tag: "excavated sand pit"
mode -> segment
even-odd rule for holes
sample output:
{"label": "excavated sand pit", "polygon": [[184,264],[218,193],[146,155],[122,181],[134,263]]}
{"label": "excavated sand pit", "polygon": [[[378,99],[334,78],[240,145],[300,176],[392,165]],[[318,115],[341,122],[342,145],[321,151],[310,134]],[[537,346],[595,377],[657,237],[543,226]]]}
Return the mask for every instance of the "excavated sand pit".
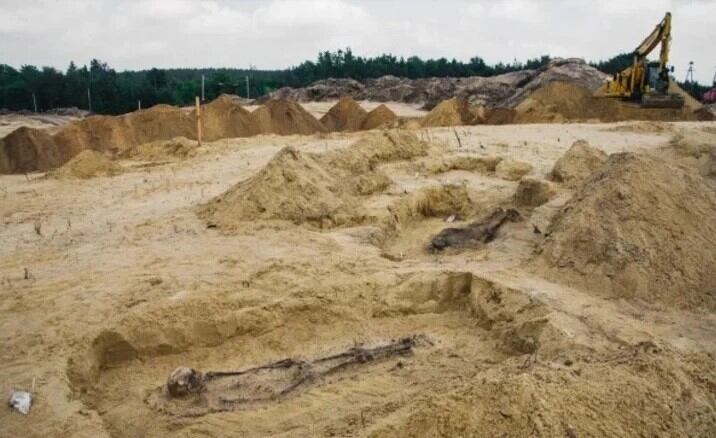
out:
{"label": "excavated sand pit", "polygon": [[[34,401],[27,417],[8,407],[0,410],[0,435],[38,437],[276,436],[281,437],[350,436],[361,437],[490,436],[711,436],[716,428],[716,345],[716,328],[708,265],[713,258],[713,188],[697,166],[708,153],[709,123],[677,123],[662,132],[622,131],[613,124],[469,126],[459,128],[460,145],[452,128],[279,136],[263,135],[209,142],[196,150],[191,138],[128,147],[119,157],[168,165],[136,166],[112,178],[61,179],[0,174],[0,317],[2,393],[30,390]],[[572,190],[565,182],[547,181],[558,160],[581,138],[610,157]],[[475,232],[461,247],[431,251],[430,242],[446,228]],[[169,375],[182,366],[214,377],[183,386],[167,386]],[[529,173],[514,181],[500,176],[517,162],[529,165]]]}

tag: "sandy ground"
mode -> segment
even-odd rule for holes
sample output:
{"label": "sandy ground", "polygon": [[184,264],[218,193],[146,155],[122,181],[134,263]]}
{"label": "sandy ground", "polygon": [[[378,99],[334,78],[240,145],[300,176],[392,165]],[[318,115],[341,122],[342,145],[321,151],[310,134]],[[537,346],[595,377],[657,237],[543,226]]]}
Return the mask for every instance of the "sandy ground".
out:
{"label": "sandy ground", "polygon": [[[495,241],[480,249],[436,255],[424,251],[431,236],[447,225],[442,217],[427,218],[401,227],[376,244],[374,225],[321,230],[279,222],[248,223],[232,234],[210,227],[195,215],[196,207],[256,172],[282,147],[290,144],[300,151],[320,152],[346,147],[363,133],[300,137],[263,136],[208,143],[192,159],[155,165],[126,161],[124,174],[85,181],[46,179],[41,174],[0,176],[0,393],[7,395],[14,389],[32,390],[35,398],[31,413],[25,417],[7,407],[0,409],[0,435],[33,437],[246,436],[676,436],[707,436],[715,421],[713,401],[673,394],[676,379],[696,395],[701,385],[715,385],[716,319],[712,314],[655,309],[645,304],[606,299],[544,280],[523,268],[541,238],[533,226],[542,227],[570,193],[562,189],[557,199],[535,210],[527,220],[504,226]],[[429,157],[383,165],[393,182],[387,191],[364,202],[387,217],[387,206],[427,186],[464,183],[478,214],[510,200],[518,183],[474,172],[425,173],[420,165],[456,154],[507,157],[534,165],[531,175],[542,179],[575,139],[583,139],[608,153],[656,148],[668,142],[671,133],[614,132],[605,124],[567,124],[559,125],[481,126],[416,131],[432,147]],[[410,335],[421,335],[413,355],[353,367],[281,399],[247,403],[232,411],[185,417],[161,411],[146,400],[177,365],[203,370],[236,370],[287,357],[315,358],[362,343],[375,344]],[[677,129],[700,130],[707,124],[679,123]],[[332,106],[326,103],[311,109],[317,113]]]}

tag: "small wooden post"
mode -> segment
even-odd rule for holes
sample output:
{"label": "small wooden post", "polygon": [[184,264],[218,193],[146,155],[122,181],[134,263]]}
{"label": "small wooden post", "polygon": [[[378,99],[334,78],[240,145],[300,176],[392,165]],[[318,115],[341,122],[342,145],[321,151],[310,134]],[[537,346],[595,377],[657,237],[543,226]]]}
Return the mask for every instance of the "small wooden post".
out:
{"label": "small wooden post", "polygon": [[196,96],[195,99],[196,110],[197,126],[197,134],[198,146],[201,147],[202,143],[202,134],[201,113],[201,109],[200,100],[199,96]]}

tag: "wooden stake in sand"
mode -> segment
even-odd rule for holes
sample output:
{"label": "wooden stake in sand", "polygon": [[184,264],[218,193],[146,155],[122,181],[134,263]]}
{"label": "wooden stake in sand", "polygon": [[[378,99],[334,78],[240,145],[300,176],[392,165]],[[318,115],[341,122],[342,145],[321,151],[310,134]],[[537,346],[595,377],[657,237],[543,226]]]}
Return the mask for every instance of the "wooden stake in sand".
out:
{"label": "wooden stake in sand", "polygon": [[196,111],[197,125],[197,135],[198,145],[200,148],[202,144],[201,141],[202,135],[201,114],[201,110],[200,99],[197,95],[195,98]]}

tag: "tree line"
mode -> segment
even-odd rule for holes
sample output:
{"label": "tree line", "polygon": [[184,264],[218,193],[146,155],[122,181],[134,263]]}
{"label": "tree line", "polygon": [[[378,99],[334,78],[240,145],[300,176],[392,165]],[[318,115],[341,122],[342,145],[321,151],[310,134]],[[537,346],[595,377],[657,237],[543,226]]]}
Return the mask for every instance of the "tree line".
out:
{"label": "tree line", "polygon": [[[522,62],[487,64],[481,57],[473,57],[467,62],[444,58],[424,60],[415,56],[406,58],[385,54],[374,57],[355,56],[349,48],[344,50],[320,52],[316,61],[305,61],[297,66],[282,70],[266,70],[223,68],[189,69],[157,69],[117,72],[106,63],[96,59],[81,67],[72,62],[64,72],[51,67],[22,66],[18,69],[0,63],[0,107],[12,110],[35,110],[42,111],[62,107],[76,107],[102,114],[119,114],[137,109],[140,105],[145,108],[160,103],[176,105],[191,105],[201,89],[202,75],[205,79],[205,99],[210,100],[224,93],[254,98],[262,96],[284,86],[301,87],[320,79],[349,77],[360,81],[387,75],[410,78],[488,76],[525,69],[534,69],[547,65],[552,58],[544,56]],[[621,54],[609,60],[591,64],[607,73],[619,71],[631,63],[631,54]],[[249,77],[248,90],[245,77]]]}

